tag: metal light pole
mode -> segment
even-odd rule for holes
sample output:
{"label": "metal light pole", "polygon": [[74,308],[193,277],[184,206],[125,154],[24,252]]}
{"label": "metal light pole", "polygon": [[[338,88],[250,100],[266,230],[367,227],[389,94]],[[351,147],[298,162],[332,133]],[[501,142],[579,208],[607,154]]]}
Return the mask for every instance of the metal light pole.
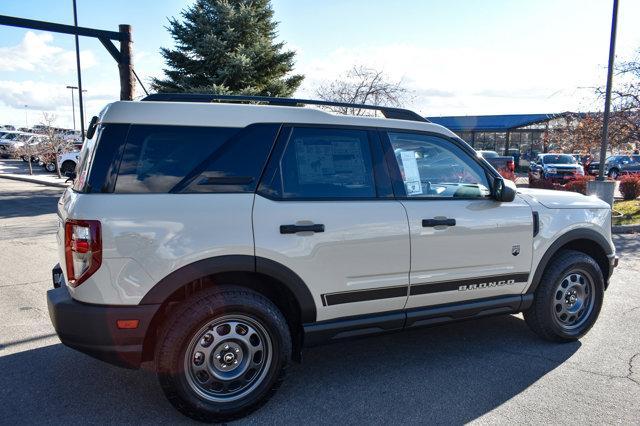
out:
{"label": "metal light pole", "polygon": [[[77,67],[78,86],[79,98],[79,108],[80,116],[81,134],[81,138],[84,139],[85,132],[84,123],[84,118],[83,95],[81,75],[80,55],[79,46],[79,39],[78,34],[76,31],[75,38],[76,57]],[[77,13],[76,0],[73,0],[73,4],[74,26],[78,29]]]}
{"label": "metal light pole", "polygon": [[[72,100],[72,106],[73,122],[73,126],[74,132],[76,129],[75,110],[75,105],[74,90],[78,89],[78,86],[75,86],[67,85],[66,88],[71,90]],[[86,93],[87,91],[88,90],[84,89],[83,88],[82,93]]]}
{"label": "metal light pole", "polygon": [[608,140],[608,130],[610,110],[610,105],[615,50],[616,35],[618,8],[618,0],[613,0],[613,9],[609,53],[607,78],[604,113],[600,157],[598,181],[604,181],[604,169]]}
{"label": "metal light pole", "polygon": [[78,89],[78,87],[76,86],[71,86],[70,85],[66,86],[67,89],[71,89],[72,105],[73,123],[73,127],[74,131],[76,130],[75,111],[75,110],[74,89]]}
{"label": "metal light pole", "polygon": [[604,172],[608,140],[608,129],[609,121],[613,71],[615,51],[616,32],[618,8],[618,0],[613,0],[613,8],[608,66],[603,125],[598,176],[596,181],[587,182],[587,191],[589,195],[595,195],[613,207],[616,182],[605,180]]}
{"label": "metal light pole", "polygon": [[25,109],[25,129],[28,129],[28,105],[24,105]]}

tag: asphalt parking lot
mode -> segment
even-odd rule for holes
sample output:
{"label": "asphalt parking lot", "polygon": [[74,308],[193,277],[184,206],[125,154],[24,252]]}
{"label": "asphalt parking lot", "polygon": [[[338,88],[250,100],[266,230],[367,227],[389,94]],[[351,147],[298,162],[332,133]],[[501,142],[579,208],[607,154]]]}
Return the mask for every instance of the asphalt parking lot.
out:
{"label": "asphalt parking lot", "polygon": [[[607,294],[600,319],[588,335],[579,342],[561,345],[544,342],[530,332],[520,316],[504,316],[329,345],[305,351],[303,364],[293,365],[283,386],[266,406],[241,422],[246,423],[435,423],[458,424],[462,423],[637,424],[640,417],[640,235],[625,235],[614,237],[621,259]],[[148,424],[189,422],[166,402],[152,372],[118,369],[62,346],[55,335],[47,313],[45,293],[51,286],[50,269],[57,261],[55,238],[56,219],[55,208],[61,190],[33,184],[0,179],[0,417],[2,424],[61,423],[89,423]]]}

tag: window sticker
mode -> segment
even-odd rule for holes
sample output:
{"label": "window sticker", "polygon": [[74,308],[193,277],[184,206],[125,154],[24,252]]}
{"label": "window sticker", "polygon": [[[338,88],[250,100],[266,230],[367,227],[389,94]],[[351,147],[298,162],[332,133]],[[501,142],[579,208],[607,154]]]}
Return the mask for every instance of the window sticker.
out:
{"label": "window sticker", "polygon": [[419,171],[415,151],[403,151],[400,153],[404,174],[403,178],[405,183],[407,194],[409,196],[423,193]]}
{"label": "window sticker", "polygon": [[299,178],[299,184],[336,184],[350,186],[360,186],[366,184],[366,170],[359,139],[350,138],[326,140],[327,139],[302,138],[295,139]]}

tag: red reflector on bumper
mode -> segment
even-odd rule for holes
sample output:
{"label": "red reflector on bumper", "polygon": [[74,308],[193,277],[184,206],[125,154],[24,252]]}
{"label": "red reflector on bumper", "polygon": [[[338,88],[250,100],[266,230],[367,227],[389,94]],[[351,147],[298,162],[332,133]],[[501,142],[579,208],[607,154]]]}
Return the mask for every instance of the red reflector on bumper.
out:
{"label": "red reflector on bumper", "polygon": [[119,329],[136,329],[139,325],[139,320],[135,319],[136,320],[118,320],[116,321],[118,330]]}

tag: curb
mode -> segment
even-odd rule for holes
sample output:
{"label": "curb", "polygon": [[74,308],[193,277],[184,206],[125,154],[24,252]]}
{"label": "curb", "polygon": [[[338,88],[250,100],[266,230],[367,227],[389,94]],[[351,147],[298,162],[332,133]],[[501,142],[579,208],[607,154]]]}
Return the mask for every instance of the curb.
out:
{"label": "curb", "polygon": [[66,188],[70,185],[64,183],[43,181],[32,177],[26,177],[15,175],[0,174],[0,178],[8,179],[11,180],[27,182],[34,183],[42,185],[47,186],[62,188]]}
{"label": "curb", "polygon": [[640,225],[613,225],[612,228],[612,233],[615,234],[629,234],[640,233]]}

